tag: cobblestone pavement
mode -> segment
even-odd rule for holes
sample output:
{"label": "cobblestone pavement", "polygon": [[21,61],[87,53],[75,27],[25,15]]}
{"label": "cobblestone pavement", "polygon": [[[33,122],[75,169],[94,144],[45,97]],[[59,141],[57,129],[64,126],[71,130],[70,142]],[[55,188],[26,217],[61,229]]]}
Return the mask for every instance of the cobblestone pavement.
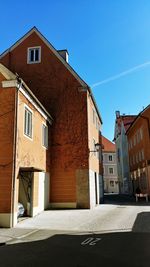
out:
{"label": "cobblestone pavement", "polygon": [[137,232],[150,232],[150,203],[145,203],[145,201],[141,201],[135,204],[135,199],[125,196],[120,198],[120,196],[107,196],[104,203],[91,210],[53,210],[45,211],[38,215],[33,218],[26,219],[17,224],[16,228],[10,229],[4,229],[0,228],[0,242],[15,243],[19,242],[39,240],[47,238],[57,233],[86,234],[93,233],[124,232],[128,231]]}

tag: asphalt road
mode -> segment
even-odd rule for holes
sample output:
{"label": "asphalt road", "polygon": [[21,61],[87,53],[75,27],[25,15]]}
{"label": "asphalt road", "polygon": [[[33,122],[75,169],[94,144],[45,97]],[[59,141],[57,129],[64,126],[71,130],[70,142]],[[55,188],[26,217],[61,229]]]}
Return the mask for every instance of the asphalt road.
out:
{"label": "asphalt road", "polygon": [[44,240],[31,242],[0,246],[0,267],[31,267],[36,266],[43,267],[47,266],[54,267],[101,267],[99,266],[109,267],[113,266],[118,267],[147,267],[150,263],[150,233],[143,233],[125,232],[123,233],[118,233],[83,235],[56,235]]}

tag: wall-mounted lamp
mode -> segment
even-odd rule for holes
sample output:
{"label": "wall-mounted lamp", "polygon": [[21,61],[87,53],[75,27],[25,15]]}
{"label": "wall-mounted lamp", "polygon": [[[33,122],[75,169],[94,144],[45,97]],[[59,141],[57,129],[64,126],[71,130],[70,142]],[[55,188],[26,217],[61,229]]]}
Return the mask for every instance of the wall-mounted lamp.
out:
{"label": "wall-mounted lamp", "polygon": [[91,150],[88,152],[99,152],[101,149],[101,144],[97,143],[94,145],[95,148],[96,149],[91,151]]}

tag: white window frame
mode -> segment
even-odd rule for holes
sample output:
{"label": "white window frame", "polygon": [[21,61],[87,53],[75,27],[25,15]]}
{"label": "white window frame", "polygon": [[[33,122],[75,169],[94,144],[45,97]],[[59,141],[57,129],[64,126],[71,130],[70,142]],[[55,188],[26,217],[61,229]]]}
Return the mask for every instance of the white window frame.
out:
{"label": "white window frame", "polygon": [[110,180],[110,187],[114,187],[114,180]]}
{"label": "white window frame", "polygon": [[[26,105],[24,105],[24,135],[30,139],[32,140],[33,138],[33,111]],[[31,115],[31,122],[29,126],[28,123],[26,120],[26,112]],[[28,125],[30,129],[27,129]]]}
{"label": "white window frame", "polygon": [[48,126],[44,123],[42,123],[42,146],[47,149],[48,147]]}
{"label": "white window frame", "polygon": [[[108,161],[111,162],[113,161],[113,155],[108,155]],[[111,156],[111,161],[110,159]]]}
{"label": "white window frame", "polygon": [[[113,167],[109,167],[109,174],[114,174],[114,168]],[[110,168],[112,171],[113,172],[110,172]]]}
{"label": "white window frame", "polygon": [[[27,50],[27,63],[30,64],[34,64],[42,62],[41,61],[41,46],[37,46],[35,47],[29,47]],[[37,48],[39,51],[39,59],[37,60],[35,60],[35,51]],[[30,58],[30,53],[32,49],[34,52],[34,59],[32,62]]]}

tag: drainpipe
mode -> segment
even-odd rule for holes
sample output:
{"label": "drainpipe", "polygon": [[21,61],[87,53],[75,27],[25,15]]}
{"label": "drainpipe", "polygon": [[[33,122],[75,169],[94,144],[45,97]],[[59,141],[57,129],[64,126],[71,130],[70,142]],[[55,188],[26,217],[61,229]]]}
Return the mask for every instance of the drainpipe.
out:
{"label": "drainpipe", "polygon": [[[16,163],[17,147],[17,137],[18,121],[18,91],[19,91],[17,87],[16,89],[15,106],[14,123],[14,136],[13,153],[13,162],[12,179],[12,184],[11,201],[11,227],[15,226],[14,225],[14,219],[15,203],[15,187],[16,171]],[[18,85],[20,86],[19,83]]]}

